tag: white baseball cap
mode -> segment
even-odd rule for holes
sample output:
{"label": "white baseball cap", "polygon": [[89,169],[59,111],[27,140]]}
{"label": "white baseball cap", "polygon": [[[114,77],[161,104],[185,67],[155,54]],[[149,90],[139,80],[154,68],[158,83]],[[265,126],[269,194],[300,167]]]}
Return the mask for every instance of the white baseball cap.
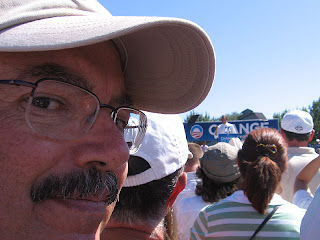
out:
{"label": "white baseball cap", "polygon": [[138,151],[132,156],[137,156],[142,158],[148,162],[150,166],[150,168],[143,172],[135,175],[128,176],[124,183],[123,187],[129,187],[141,185],[152,181],[161,179],[173,173],[185,165],[188,158],[189,151],[184,128],[181,118],[177,115],[167,114],[161,114],[144,112],[148,119],[148,125],[144,139]]}
{"label": "white baseball cap", "polygon": [[85,46],[109,40],[114,42],[122,59],[127,92],[132,97],[135,107],[147,111],[167,113],[179,113],[193,109],[205,99],[212,85],[215,71],[215,56],[212,44],[204,30],[192,22],[183,19],[160,17],[113,16],[96,0],[14,0],[0,2],[0,52],[24,52],[57,50]]}
{"label": "white baseball cap", "polygon": [[232,137],[228,143],[233,146],[237,148],[238,150],[242,149],[243,144],[239,138],[237,137],[233,138]]}
{"label": "white baseball cap", "polygon": [[285,114],[281,122],[281,128],[286,131],[295,133],[299,134],[303,134],[310,133],[313,129],[314,124],[312,116],[307,112],[299,110],[295,110]]}

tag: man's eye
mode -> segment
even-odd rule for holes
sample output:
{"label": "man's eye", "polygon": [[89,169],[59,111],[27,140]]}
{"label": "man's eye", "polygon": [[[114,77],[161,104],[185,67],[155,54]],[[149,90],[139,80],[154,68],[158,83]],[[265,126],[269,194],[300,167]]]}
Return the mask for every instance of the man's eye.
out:
{"label": "man's eye", "polygon": [[43,109],[51,110],[55,110],[59,108],[62,104],[59,100],[47,97],[38,97],[33,99],[32,104],[34,106]]}

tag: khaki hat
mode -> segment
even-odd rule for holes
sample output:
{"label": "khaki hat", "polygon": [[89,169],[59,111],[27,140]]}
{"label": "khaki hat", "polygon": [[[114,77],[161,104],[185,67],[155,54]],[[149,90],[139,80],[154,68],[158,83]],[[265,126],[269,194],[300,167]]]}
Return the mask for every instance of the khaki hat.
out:
{"label": "khaki hat", "polygon": [[193,157],[197,159],[198,159],[202,158],[204,153],[203,152],[203,151],[200,146],[196,143],[188,143],[188,147],[190,152],[192,153],[192,157]]}
{"label": "khaki hat", "polygon": [[228,143],[222,142],[221,142],[209,147],[204,154],[203,158],[200,159],[200,164],[201,168],[209,179],[222,183],[232,182],[233,181],[240,177],[240,174],[236,159],[237,159],[238,148],[232,146]]}
{"label": "khaki hat", "polygon": [[209,92],[212,85],[215,71],[215,57],[213,47],[207,34],[197,25],[189,21],[181,19],[161,17],[113,16],[96,0],[14,0],[0,2],[0,51],[13,52],[45,51],[72,48],[89,45],[109,40],[114,42],[124,62],[123,66],[127,92],[132,97],[135,107],[147,111],[167,113],[179,113],[193,109],[203,101]]}

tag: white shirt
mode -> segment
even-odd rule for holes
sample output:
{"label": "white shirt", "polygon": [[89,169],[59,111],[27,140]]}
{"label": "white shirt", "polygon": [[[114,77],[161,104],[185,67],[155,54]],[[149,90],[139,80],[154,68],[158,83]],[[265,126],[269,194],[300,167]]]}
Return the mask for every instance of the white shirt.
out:
{"label": "white shirt", "polygon": [[207,146],[209,145],[201,145],[201,148],[204,153],[207,149],[209,147]]}
{"label": "white shirt", "polygon": [[305,215],[303,219],[302,219],[300,231],[300,239],[303,240],[318,240],[320,235],[320,229],[319,225],[320,221],[320,188],[319,186],[315,193],[314,198],[309,206]]}
{"label": "white shirt", "polygon": [[185,188],[178,196],[174,203],[173,208],[173,219],[175,228],[174,230],[176,237],[180,240],[185,240],[190,238],[190,229],[194,221],[201,209],[205,206],[209,204],[204,202],[201,197],[196,195],[195,192],[197,181],[196,172],[187,172],[187,184]]}
{"label": "white shirt", "polygon": [[297,206],[304,209],[308,209],[308,208],[314,197],[311,193],[305,190],[298,190],[294,195],[293,199],[293,203]]}
{"label": "white shirt", "polygon": [[225,123],[227,124],[220,124],[218,127],[216,133],[215,131],[215,135],[224,134],[236,134],[238,133],[234,125],[227,122]]}
{"label": "white shirt", "polygon": [[199,213],[202,209],[210,204],[212,204],[203,201],[201,196],[196,196],[192,197],[183,199],[180,203],[176,208],[176,218],[174,223],[175,225],[175,230],[177,235],[177,239],[180,240],[185,240],[190,239],[190,229],[192,226]]}
{"label": "white shirt", "polygon": [[189,197],[193,197],[196,196],[195,191],[197,183],[197,181],[196,172],[187,172],[187,183],[185,188],[179,194],[176,199],[174,203],[173,208],[177,205],[184,199]]}
{"label": "white shirt", "polygon": [[[290,202],[294,201],[293,200],[293,190],[295,179],[297,175],[307,164],[318,156],[314,149],[309,147],[288,147],[288,166],[286,170],[282,175],[281,180],[281,185],[282,191],[280,195],[284,199]],[[314,194],[320,182],[320,169],[313,178],[308,185],[312,193]]]}

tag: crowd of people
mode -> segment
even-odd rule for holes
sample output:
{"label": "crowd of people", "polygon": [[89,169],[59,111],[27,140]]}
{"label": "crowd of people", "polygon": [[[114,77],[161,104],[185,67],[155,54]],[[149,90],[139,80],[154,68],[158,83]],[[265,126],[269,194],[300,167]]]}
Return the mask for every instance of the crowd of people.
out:
{"label": "crowd of people", "polygon": [[[313,139],[314,131],[314,123],[311,115],[305,111],[296,110],[286,113],[281,122],[280,132],[274,129],[264,128],[251,131],[245,139],[243,145],[237,154],[237,164],[241,176],[235,191],[231,195],[209,204],[200,210],[196,219],[190,228],[191,239],[270,239],[317,239],[319,235],[318,221],[320,208],[319,203],[320,191],[318,187],[320,183],[318,176],[320,165],[320,158],[313,147],[309,147],[309,142]],[[197,187],[204,183],[200,176]],[[217,161],[217,157],[212,157],[211,161]],[[234,141],[229,141],[232,146]],[[189,239],[187,238],[175,238],[179,239]]]}
{"label": "crowd of people", "polygon": [[[184,19],[161,17],[129,17],[113,16],[97,0],[15,0],[0,2],[0,113],[0,163],[0,239],[5,240],[105,240],[224,239],[317,239],[319,235],[318,221],[320,217],[320,156],[308,145],[314,136],[313,119],[308,113],[301,111],[288,112],[282,119],[280,131],[270,128],[256,129],[250,132],[243,143],[238,138],[208,146],[204,141],[200,144],[187,142],[182,121],[177,114],[193,109],[205,99],[211,88],[215,72],[215,54],[211,40],[200,26]],[[215,134],[237,134],[237,129],[222,116],[222,124],[217,127]]]}
{"label": "crowd of people", "polygon": [[[313,181],[320,183],[316,178],[320,167],[320,158],[308,144],[314,135],[313,120],[310,114],[299,110],[295,110],[286,114],[282,119],[280,131],[272,128],[259,128],[250,132],[242,143],[234,139],[229,142],[220,142],[202,149],[203,142],[195,143],[187,143],[182,122],[177,115],[167,115],[144,112],[148,119],[148,125],[144,139],[139,150],[130,156],[128,176],[121,191],[114,211],[101,235],[101,239],[152,239],[165,240],[210,239],[317,239],[319,234],[317,223],[319,207],[320,188],[311,190]],[[289,199],[285,199],[289,192],[293,196]]]}
{"label": "crowd of people", "polygon": [[[259,128],[250,132],[241,145],[234,138],[228,142],[219,142],[202,150],[203,142],[195,143],[187,143],[182,122],[177,115],[167,115],[144,112],[148,119],[148,125],[144,139],[139,150],[130,156],[128,176],[121,191],[114,211],[101,235],[101,239],[143,239],[174,240],[197,239],[317,239],[319,232],[317,225],[319,207],[320,188],[311,190],[311,182],[315,180],[320,167],[320,158],[308,144],[314,133],[312,116],[304,111],[296,110],[286,114],[282,119],[280,131],[272,128]],[[285,198],[289,191],[294,196],[287,200]],[[300,167],[297,175],[293,169]],[[301,164],[291,164],[298,162],[300,157]]]}

